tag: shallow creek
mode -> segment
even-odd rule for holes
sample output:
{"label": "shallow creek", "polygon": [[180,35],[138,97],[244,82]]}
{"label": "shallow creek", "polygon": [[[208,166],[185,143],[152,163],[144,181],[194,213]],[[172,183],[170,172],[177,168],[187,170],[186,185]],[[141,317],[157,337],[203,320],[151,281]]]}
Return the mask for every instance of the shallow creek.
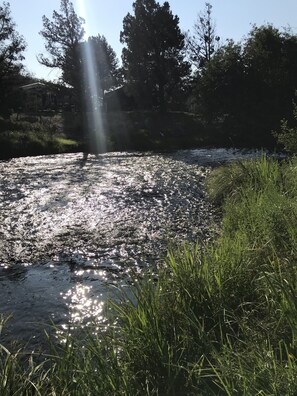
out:
{"label": "shallow creek", "polygon": [[0,161],[0,314],[11,314],[12,316],[0,337],[0,342],[15,338],[21,341],[37,343],[44,326],[52,322],[60,328],[65,328],[70,324],[85,323],[93,317],[100,318],[103,314],[104,303],[111,290],[126,283],[130,272],[140,272],[147,268],[157,269],[166,255],[167,248],[188,241],[205,240],[211,237],[214,223],[214,211],[207,200],[204,187],[205,178],[212,166],[240,158],[251,157],[254,153],[222,149],[201,149],[162,154],[152,153],[108,153],[82,161],[82,154],[71,154],[18,158],[7,161]]}

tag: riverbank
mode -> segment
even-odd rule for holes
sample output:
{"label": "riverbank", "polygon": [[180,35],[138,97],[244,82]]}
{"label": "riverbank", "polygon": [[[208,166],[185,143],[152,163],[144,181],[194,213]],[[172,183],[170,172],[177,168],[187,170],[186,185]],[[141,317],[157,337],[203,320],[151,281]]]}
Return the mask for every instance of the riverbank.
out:
{"label": "riverbank", "polygon": [[[248,137],[231,135],[218,127],[203,124],[196,114],[184,112],[171,112],[163,113],[151,111],[116,111],[101,114],[102,118],[100,122],[103,129],[101,136],[103,142],[100,147],[100,152],[127,151],[172,151],[180,149],[191,149],[201,147],[228,147],[249,148],[262,147],[263,142],[254,138],[250,141]],[[63,112],[51,116],[41,115],[28,116],[28,115],[12,116],[10,120],[4,120],[0,118],[0,159],[4,160],[17,157],[55,154],[84,151],[83,132],[84,126],[78,113]],[[91,113],[86,116],[92,118]]]}
{"label": "riverbank", "polygon": [[76,139],[67,137],[63,132],[60,124],[60,120],[53,117],[44,117],[43,119],[36,117],[27,117],[19,120],[14,117],[10,120],[5,120],[0,118],[0,160],[5,160],[18,157],[54,154],[60,153],[75,152],[80,150],[79,143]]}
{"label": "riverbank", "polygon": [[[22,394],[29,395],[145,395],[256,395],[294,395],[297,391],[296,379],[297,371],[297,308],[296,289],[297,227],[297,158],[281,163],[264,157],[256,161],[235,163],[216,169],[208,179],[209,196],[223,214],[221,231],[216,240],[208,243],[183,247],[170,252],[156,280],[155,276],[149,274],[144,278],[132,274],[129,294],[119,290],[119,302],[111,302],[106,310],[107,320],[103,325],[70,337],[59,347],[54,347],[51,355],[45,358],[46,362],[40,364],[40,356],[12,354],[5,348],[1,348],[0,373],[0,395]],[[18,362],[25,359],[30,362],[25,367]]]}

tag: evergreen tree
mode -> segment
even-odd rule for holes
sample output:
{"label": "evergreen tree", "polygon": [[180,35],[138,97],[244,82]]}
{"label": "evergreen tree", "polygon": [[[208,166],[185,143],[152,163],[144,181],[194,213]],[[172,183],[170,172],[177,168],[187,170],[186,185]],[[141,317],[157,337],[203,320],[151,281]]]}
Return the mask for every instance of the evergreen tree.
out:
{"label": "evergreen tree", "polygon": [[104,93],[103,92],[119,85],[120,80],[120,76],[117,57],[115,52],[109,44],[104,36],[98,35],[97,36],[89,37],[87,41],[82,42],[78,44],[77,53],[77,61],[78,65],[76,71],[76,77],[79,82],[80,80],[81,92],[81,98],[86,111],[94,111],[102,104]]}
{"label": "evergreen tree", "polygon": [[135,97],[137,102],[141,108],[157,108],[162,111],[169,107],[175,96],[182,87],[183,79],[189,74],[189,66],[184,60],[184,36],[181,32],[179,26],[179,17],[172,15],[168,1],[161,5],[154,0],[136,0],[133,4],[134,15],[128,14],[123,21],[123,30],[120,35],[120,40],[126,46],[123,50],[122,57],[124,73],[128,87]]}
{"label": "evergreen tree", "polygon": [[204,12],[199,14],[196,21],[194,25],[194,30],[192,35],[188,35],[187,40],[187,47],[190,58],[194,67],[199,70],[205,66],[207,62],[209,62],[218,47],[218,45],[220,38],[216,33],[216,27],[211,15],[212,11],[212,6],[210,3],[206,3]]}
{"label": "evergreen tree", "polygon": [[221,122],[228,117],[233,119],[241,114],[245,92],[244,86],[245,82],[245,70],[241,44],[236,44],[231,40],[221,47],[203,69],[197,79],[196,93],[199,106],[199,112],[207,123],[216,123]]}
{"label": "evergreen tree", "polygon": [[256,145],[271,146],[276,143],[271,131],[279,129],[280,119],[287,119],[289,123],[292,119],[292,103],[297,85],[297,36],[288,31],[282,32],[270,25],[253,28],[244,43],[234,44],[231,40],[219,49],[205,66],[196,79],[196,97],[198,110],[204,121],[219,131],[224,141],[237,145]]}
{"label": "evergreen tree", "polygon": [[[61,0],[60,14],[54,10],[52,22],[45,16],[43,16],[43,29],[40,33],[46,40],[46,49],[49,54],[49,58],[43,55],[38,56],[40,63],[51,68],[59,68],[62,73],[62,82],[73,87],[78,110],[83,111],[86,105],[86,99],[91,92],[97,92],[101,99],[104,89],[108,89],[116,85],[118,80],[118,62],[115,53],[108,43],[104,36],[90,37],[87,41],[83,41],[84,32],[83,25],[85,21],[76,15],[72,3],[68,0]],[[93,85],[91,90],[90,84],[96,84],[96,90]]]}
{"label": "evergreen tree", "polygon": [[85,22],[83,18],[77,16],[74,10],[73,5],[69,0],[61,0],[60,13],[56,11],[53,12],[52,21],[50,20],[44,15],[42,19],[43,21],[43,29],[40,33],[46,41],[45,47],[49,55],[48,57],[41,54],[39,55],[38,59],[40,63],[50,68],[57,68],[61,70],[63,82],[72,86],[78,95],[80,91],[80,85],[78,75],[79,64],[78,51],[78,43],[82,41],[84,34],[83,24]]}
{"label": "evergreen tree", "polygon": [[245,60],[246,80],[246,92],[249,102],[249,112],[252,112],[259,125],[262,125],[269,129],[268,133],[275,128],[281,118],[290,118],[292,114],[292,100],[294,97],[297,86],[297,36],[288,31],[282,32],[276,28],[269,24],[261,27],[254,27],[251,31],[245,43],[243,55]]}
{"label": "evergreen tree", "polygon": [[[109,44],[104,36],[98,34],[97,36],[89,37],[88,40],[79,44],[80,61],[81,65],[86,65],[90,60],[87,58],[91,56],[91,57],[95,65],[94,69],[95,75],[95,81],[97,81],[97,85],[101,87],[102,91],[109,90],[109,89],[118,85],[120,80],[120,75],[117,56],[115,52]],[[84,67],[83,74],[87,74],[87,67]],[[86,80],[86,76],[84,79]]]}
{"label": "evergreen tree", "polygon": [[7,115],[10,107],[14,107],[15,89],[18,84],[23,66],[21,62],[24,59],[23,52],[25,50],[26,44],[23,37],[16,31],[16,26],[11,16],[10,5],[4,2],[0,7],[0,93],[1,91],[0,100],[0,113],[3,115]]}

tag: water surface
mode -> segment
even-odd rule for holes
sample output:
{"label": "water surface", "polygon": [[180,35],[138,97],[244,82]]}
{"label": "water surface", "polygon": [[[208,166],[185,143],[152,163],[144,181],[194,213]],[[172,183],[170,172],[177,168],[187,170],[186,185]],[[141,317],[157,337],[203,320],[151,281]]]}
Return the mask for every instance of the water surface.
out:
{"label": "water surface", "polygon": [[14,337],[26,341],[31,337],[38,339],[43,326],[52,321],[59,326],[65,327],[70,323],[84,322],[93,317],[102,318],[104,303],[113,285],[118,286],[125,283],[130,272],[140,272],[147,268],[156,269],[162,262],[168,247],[188,241],[206,240],[211,237],[214,226],[214,210],[207,200],[204,187],[205,178],[212,166],[239,158],[253,156],[253,153],[222,149],[209,150],[208,149],[180,151],[166,154],[146,153],[108,153],[82,161],[82,154],[69,154],[20,158],[0,162],[0,314],[12,314],[12,318],[1,337],[2,341]]}

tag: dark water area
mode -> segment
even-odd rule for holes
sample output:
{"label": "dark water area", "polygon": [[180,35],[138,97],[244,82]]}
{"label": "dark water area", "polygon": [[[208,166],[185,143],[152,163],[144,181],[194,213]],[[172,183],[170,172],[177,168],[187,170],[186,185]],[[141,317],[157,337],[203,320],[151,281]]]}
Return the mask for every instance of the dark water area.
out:
{"label": "dark water area", "polygon": [[77,324],[86,323],[92,318],[103,319],[105,301],[114,288],[126,284],[131,271],[139,274],[146,269],[156,270],[161,265],[169,246],[179,245],[187,241],[207,240],[212,237],[215,228],[214,209],[207,200],[204,185],[205,179],[211,168],[228,161],[256,156],[255,152],[221,149],[198,149],[163,154],[153,153],[108,153],[82,161],[82,153],[20,158],[0,162],[0,315],[12,315],[10,320],[0,336],[0,344],[15,338],[22,342],[38,343],[44,327],[53,322],[61,329]]}

